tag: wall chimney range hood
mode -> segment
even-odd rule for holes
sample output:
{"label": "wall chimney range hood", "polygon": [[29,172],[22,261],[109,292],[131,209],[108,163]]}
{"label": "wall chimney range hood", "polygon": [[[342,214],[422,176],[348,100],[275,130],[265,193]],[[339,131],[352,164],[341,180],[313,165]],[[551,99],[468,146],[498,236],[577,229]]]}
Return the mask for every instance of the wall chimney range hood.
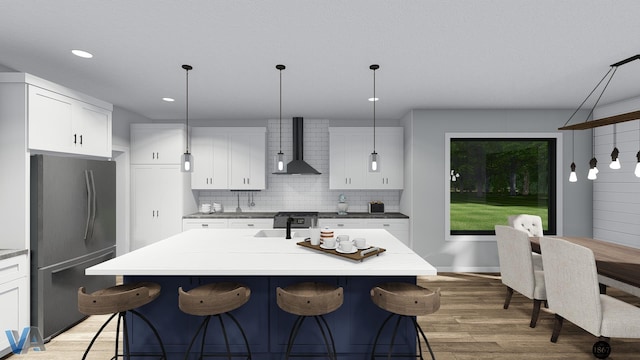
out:
{"label": "wall chimney range hood", "polygon": [[287,164],[286,172],[282,173],[273,173],[279,175],[319,175],[320,173],[310,165],[303,160],[303,117],[293,117],[292,121],[293,133],[293,160]]}

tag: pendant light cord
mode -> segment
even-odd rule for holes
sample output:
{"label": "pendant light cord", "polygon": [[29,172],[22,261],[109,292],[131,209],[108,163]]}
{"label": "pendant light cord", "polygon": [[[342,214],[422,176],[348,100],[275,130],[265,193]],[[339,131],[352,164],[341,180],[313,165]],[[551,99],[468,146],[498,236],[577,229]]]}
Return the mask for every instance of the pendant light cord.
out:
{"label": "pendant light cord", "polygon": [[189,117],[189,71],[193,69],[194,68],[190,65],[185,64],[181,66],[186,72],[186,116],[185,114],[186,122],[186,153],[189,153],[189,129],[188,125]]}
{"label": "pendant light cord", "polygon": [[376,95],[376,70],[380,67],[377,65],[371,65],[370,67],[373,71],[373,153],[376,153],[376,104],[377,100]]}
{"label": "pendant light cord", "polygon": [[280,81],[279,88],[279,138],[279,153],[282,153],[282,69],[279,69],[279,83]]}
{"label": "pendant light cord", "polygon": [[[564,124],[563,127],[565,127],[582,107],[595,91],[611,72],[613,70],[618,68],[616,67],[611,67],[587,96]],[[599,100],[606,89],[613,76],[613,74],[612,73],[611,77],[607,83],[607,84],[601,93],[598,99],[599,102]],[[589,120],[590,115],[593,113],[595,106],[594,104],[588,116],[586,117],[585,122]]]}

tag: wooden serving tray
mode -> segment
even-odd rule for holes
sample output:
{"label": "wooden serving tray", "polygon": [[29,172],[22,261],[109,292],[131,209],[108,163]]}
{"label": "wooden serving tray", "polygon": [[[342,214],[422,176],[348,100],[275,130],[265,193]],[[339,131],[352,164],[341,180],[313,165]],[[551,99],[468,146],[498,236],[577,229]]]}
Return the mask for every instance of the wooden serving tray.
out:
{"label": "wooden serving tray", "polygon": [[311,249],[325,253],[357,261],[361,261],[365,259],[373,256],[377,256],[387,250],[383,248],[378,248],[378,250],[367,253],[363,257],[360,252],[367,249],[358,250],[357,252],[349,254],[341,253],[335,250],[331,249],[324,249],[317,245],[311,245],[311,243],[306,241],[301,241],[296,244],[310,249]]}

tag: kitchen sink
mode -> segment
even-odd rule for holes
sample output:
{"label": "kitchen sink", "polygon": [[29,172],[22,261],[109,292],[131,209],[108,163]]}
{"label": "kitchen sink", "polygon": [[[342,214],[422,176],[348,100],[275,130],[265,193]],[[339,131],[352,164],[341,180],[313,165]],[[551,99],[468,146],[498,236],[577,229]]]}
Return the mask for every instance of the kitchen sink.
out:
{"label": "kitchen sink", "polygon": [[[280,237],[284,238],[286,235],[286,229],[265,229],[261,230],[254,235],[254,237]],[[307,237],[309,236],[309,231],[306,229],[301,229],[293,230],[292,228],[291,233],[292,238]]]}

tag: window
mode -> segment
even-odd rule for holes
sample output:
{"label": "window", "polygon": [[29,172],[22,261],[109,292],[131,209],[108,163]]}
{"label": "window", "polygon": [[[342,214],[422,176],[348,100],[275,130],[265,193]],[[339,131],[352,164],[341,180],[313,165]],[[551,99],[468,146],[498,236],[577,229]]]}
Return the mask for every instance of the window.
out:
{"label": "window", "polygon": [[494,235],[494,225],[499,224],[507,225],[507,216],[522,213],[538,215],[542,217],[545,234],[556,234],[557,164],[557,146],[558,134],[540,134],[522,137],[511,134],[456,134],[447,134],[448,158],[446,162],[448,178],[447,182],[448,228],[450,237],[461,235]]}

